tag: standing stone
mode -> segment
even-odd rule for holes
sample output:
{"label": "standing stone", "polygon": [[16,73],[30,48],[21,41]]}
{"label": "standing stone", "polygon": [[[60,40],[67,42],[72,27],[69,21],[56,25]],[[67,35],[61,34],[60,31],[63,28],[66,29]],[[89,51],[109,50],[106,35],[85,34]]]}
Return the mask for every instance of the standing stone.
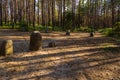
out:
{"label": "standing stone", "polygon": [[70,36],[70,31],[69,29],[66,33],[66,36]]}
{"label": "standing stone", "polygon": [[5,40],[1,43],[0,50],[0,55],[5,56],[14,54],[13,53],[13,41],[11,40]]}
{"label": "standing stone", "polygon": [[30,45],[29,49],[32,51],[36,51],[40,49],[41,47],[42,49],[42,37],[39,31],[35,31],[31,33],[30,40]]}
{"label": "standing stone", "polygon": [[90,34],[90,37],[94,37],[94,33],[92,31]]}

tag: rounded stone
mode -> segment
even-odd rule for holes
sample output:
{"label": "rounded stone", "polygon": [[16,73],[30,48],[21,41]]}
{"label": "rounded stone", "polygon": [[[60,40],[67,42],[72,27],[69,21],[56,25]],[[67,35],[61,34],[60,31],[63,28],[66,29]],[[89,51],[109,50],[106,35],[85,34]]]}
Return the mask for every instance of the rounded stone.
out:
{"label": "rounded stone", "polygon": [[50,41],[48,45],[48,47],[56,47],[56,42],[54,41]]}

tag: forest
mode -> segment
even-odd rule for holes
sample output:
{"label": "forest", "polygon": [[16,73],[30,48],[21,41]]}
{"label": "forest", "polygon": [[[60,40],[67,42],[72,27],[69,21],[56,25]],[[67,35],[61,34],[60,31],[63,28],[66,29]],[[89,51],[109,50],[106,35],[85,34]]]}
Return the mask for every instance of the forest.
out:
{"label": "forest", "polygon": [[0,80],[120,80],[120,0],[0,0]]}
{"label": "forest", "polygon": [[32,30],[37,29],[41,29],[41,28],[46,30],[49,29],[56,30],[56,28],[64,31],[68,29],[73,30],[71,31],[78,30],[79,30],[80,27],[87,27],[92,29],[107,28],[113,27],[113,26],[115,23],[120,21],[120,1],[118,0],[0,0],[0,26],[11,28],[23,28],[27,30],[32,29]]}

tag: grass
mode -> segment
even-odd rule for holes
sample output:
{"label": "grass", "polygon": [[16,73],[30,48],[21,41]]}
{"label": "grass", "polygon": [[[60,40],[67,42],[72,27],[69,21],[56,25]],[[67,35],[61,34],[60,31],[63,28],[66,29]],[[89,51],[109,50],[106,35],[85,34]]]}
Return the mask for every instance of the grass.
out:
{"label": "grass", "polygon": [[[94,32],[94,29],[90,28],[92,27],[84,26],[76,27],[73,31],[73,27],[68,26],[64,26],[64,28],[63,30],[63,26],[54,26],[54,30],[53,31],[53,26],[44,26],[36,24],[35,27],[36,25],[35,29],[31,23],[28,27],[28,24],[24,21],[22,21],[13,25],[15,26],[13,28],[11,23],[6,23],[6,25],[3,21],[3,26],[0,27],[0,29],[14,29],[12,28],[24,31],[31,31],[36,30],[43,31],[47,31],[51,32],[54,31],[58,31],[62,32],[63,31],[67,31],[69,29],[74,32]],[[70,29],[71,27],[72,29]]]}
{"label": "grass", "polygon": [[[4,25],[5,26],[1,26],[0,29],[13,29],[13,27],[12,26],[8,26]],[[19,26],[15,25],[14,28],[15,29],[19,29]]]}

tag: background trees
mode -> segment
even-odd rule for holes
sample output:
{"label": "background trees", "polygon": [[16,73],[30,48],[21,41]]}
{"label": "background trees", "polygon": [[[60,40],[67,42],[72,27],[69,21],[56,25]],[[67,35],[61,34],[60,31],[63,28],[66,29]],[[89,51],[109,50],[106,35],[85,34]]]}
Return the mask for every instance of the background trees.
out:
{"label": "background trees", "polygon": [[23,23],[28,25],[25,27],[29,28],[31,26],[35,27],[34,28],[41,25],[45,27],[52,26],[53,31],[56,27],[56,26],[62,29],[63,30],[69,29],[73,30],[80,27],[81,26],[88,26],[92,28],[94,28],[111,27],[116,23],[114,22],[120,21],[120,0],[0,0],[0,26],[8,24],[12,26],[13,29],[14,27],[14,25],[19,25]]}
{"label": "background trees", "polygon": [[2,15],[2,6],[3,8],[2,4],[4,4],[2,2],[4,1],[0,0],[0,26],[2,26],[2,18],[3,20]]}

